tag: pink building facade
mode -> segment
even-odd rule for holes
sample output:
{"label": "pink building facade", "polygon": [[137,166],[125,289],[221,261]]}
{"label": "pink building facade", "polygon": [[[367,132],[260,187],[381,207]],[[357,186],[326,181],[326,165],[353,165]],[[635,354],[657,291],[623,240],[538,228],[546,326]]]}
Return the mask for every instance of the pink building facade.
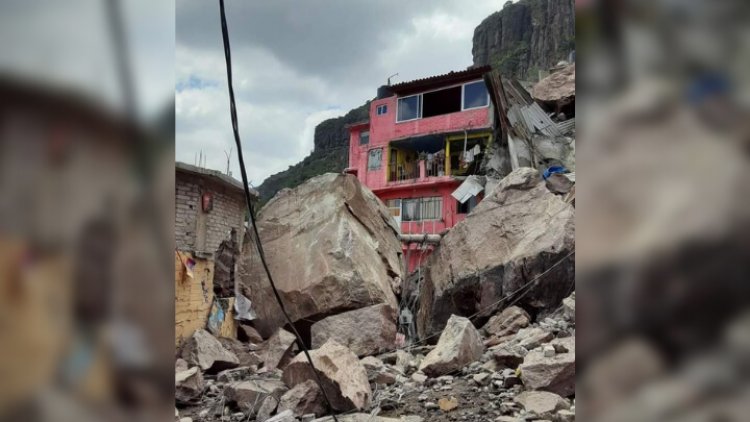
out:
{"label": "pink building facade", "polygon": [[[476,173],[486,149],[492,142],[493,113],[483,76],[490,68],[482,67],[379,88],[377,99],[370,103],[369,121],[350,125],[349,166],[346,171],[355,175],[384,202],[400,225],[402,234],[441,234],[462,220],[481,198],[477,197],[460,203],[451,195],[468,175]],[[431,251],[432,246],[420,243],[403,243],[403,249],[410,271],[416,269]]]}

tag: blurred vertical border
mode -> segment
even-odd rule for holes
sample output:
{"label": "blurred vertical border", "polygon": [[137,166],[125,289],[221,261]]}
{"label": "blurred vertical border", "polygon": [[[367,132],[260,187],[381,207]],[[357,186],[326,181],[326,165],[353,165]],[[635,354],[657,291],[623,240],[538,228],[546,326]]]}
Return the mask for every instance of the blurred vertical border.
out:
{"label": "blurred vertical border", "polygon": [[748,159],[750,140],[750,2],[739,0],[577,0],[576,5],[579,127],[577,222],[577,417],[583,420],[629,421],[746,420],[750,411],[747,367],[750,362],[750,277]]}
{"label": "blurred vertical border", "polygon": [[0,421],[172,420],[173,416],[174,307],[172,282],[174,151],[174,1],[160,2],[137,0],[11,1],[0,4],[0,233]]}

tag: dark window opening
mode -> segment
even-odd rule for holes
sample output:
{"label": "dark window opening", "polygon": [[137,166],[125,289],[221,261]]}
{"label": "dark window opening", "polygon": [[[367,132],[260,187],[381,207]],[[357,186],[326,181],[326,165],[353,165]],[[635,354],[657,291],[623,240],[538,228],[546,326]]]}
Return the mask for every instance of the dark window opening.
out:
{"label": "dark window opening", "polygon": [[360,145],[364,145],[369,144],[369,131],[362,131],[360,134],[359,139],[359,143]]}
{"label": "dark window opening", "polygon": [[451,113],[457,112],[461,111],[461,86],[455,87],[427,93],[423,94],[422,115],[423,118]]}
{"label": "dark window opening", "polygon": [[476,206],[478,202],[478,199],[475,195],[464,202],[463,204],[457,201],[457,214],[467,214],[471,212]]}

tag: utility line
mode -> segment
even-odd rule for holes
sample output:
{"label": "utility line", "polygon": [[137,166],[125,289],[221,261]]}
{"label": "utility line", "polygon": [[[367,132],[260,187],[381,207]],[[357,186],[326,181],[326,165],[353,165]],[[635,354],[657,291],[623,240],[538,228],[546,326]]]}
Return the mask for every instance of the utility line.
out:
{"label": "utility line", "polygon": [[253,231],[259,256],[277,302],[287,322],[291,328],[313,371],[317,383],[326,401],[334,421],[338,422],[332,404],[324,387],[320,376],[314,364],[307,348],[287,312],[272,277],[267,263],[255,220],[254,209],[248,187],[248,181],[238,128],[238,122],[233,87],[231,61],[231,52],[225,11],[224,0],[220,0],[220,10],[223,44],[225,55],[232,127],[237,150],[246,203],[249,211],[249,217]]}

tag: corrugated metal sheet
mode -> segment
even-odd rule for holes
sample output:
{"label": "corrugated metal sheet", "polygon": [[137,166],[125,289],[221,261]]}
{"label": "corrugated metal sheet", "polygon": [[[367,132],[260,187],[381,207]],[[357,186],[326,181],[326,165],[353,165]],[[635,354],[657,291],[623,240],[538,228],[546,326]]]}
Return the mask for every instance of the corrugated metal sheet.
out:
{"label": "corrugated metal sheet", "polygon": [[458,201],[462,204],[464,203],[472,197],[475,196],[484,190],[484,187],[480,180],[477,176],[472,175],[467,178],[451,195]]}
{"label": "corrugated metal sheet", "polygon": [[557,128],[561,131],[560,132],[566,135],[572,132],[575,128],[575,119],[573,118],[557,124]]}

